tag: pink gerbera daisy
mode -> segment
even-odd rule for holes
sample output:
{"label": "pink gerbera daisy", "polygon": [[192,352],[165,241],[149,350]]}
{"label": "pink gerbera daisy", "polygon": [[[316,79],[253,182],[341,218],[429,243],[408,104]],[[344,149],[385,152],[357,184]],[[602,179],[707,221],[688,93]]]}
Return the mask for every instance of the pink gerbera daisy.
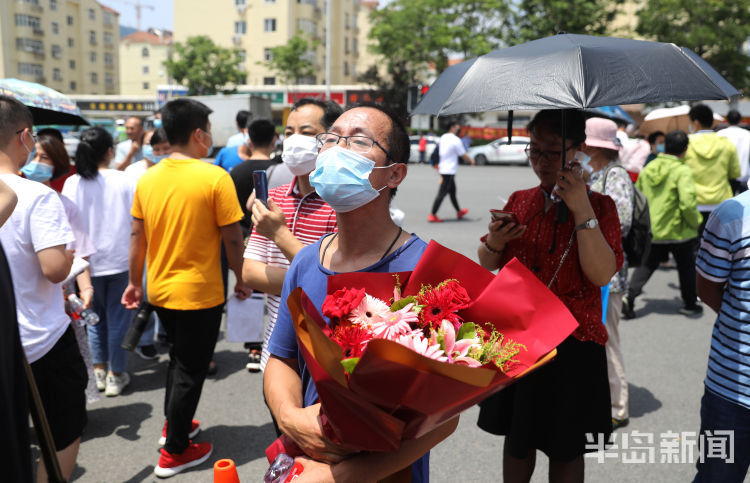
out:
{"label": "pink gerbera daisy", "polygon": [[386,303],[379,299],[367,294],[354,309],[350,312],[349,320],[352,324],[359,325],[370,328],[390,313],[389,307]]}
{"label": "pink gerbera daisy", "polygon": [[430,340],[424,337],[421,330],[416,330],[406,334],[401,335],[394,339],[394,341],[425,357],[443,362],[446,362],[448,359],[445,355],[439,344],[430,344]]}
{"label": "pink gerbera daisy", "polygon": [[418,322],[418,315],[410,310],[415,306],[412,302],[398,311],[381,314],[379,321],[374,322],[371,328],[375,338],[380,338],[392,340],[396,337],[412,331],[410,324]]}

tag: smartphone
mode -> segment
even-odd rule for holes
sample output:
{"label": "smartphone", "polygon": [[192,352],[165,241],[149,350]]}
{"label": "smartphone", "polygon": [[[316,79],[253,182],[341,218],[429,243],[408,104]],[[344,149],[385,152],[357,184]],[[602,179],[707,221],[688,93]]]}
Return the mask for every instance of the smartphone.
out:
{"label": "smartphone", "polygon": [[493,221],[513,222],[519,225],[519,221],[515,213],[508,211],[494,209],[490,209],[490,213]]}
{"label": "smartphone", "polygon": [[265,170],[254,170],[253,173],[254,186],[256,199],[261,201],[268,208],[267,198],[268,200],[268,192],[267,175]]}

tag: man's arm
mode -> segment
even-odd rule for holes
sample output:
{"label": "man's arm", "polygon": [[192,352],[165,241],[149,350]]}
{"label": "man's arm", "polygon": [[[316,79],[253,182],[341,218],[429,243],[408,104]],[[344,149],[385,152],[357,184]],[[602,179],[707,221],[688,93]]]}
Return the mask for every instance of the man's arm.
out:
{"label": "man's arm", "polygon": [[39,251],[37,255],[43,275],[52,283],[59,283],[66,279],[70,271],[74,257],[72,251],[66,249],[65,244],[47,248]]}
{"label": "man's arm", "polygon": [[705,278],[699,273],[696,275],[697,281],[697,291],[698,295],[702,301],[718,314],[721,306],[726,283],[721,283],[712,281]]}
{"label": "man's arm", "polygon": [[250,296],[251,292],[244,284],[242,274],[244,243],[240,222],[234,222],[232,224],[220,227],[220,230],[230,268],[235,274],[237,281],[235,288],[235,292],[241,300]]}
{"label": "man's arm", "polygon": [[288,269],[281,267],[272,267],[260,261],[246,258],[243,263],[242,272],[242,283],[255,290],[274,295],[280,295],[282,290],[284,277]]}
{"label": "man's arm", "polygon": [[692,172],[687,166],[683,166],[680,171],[676,185],[678,194],[678,206],[682,217],[688,226],[695,228],[699,226],[702,220],[702,216],[698,210],[697,205],[697,196],[695,184]]}
{"label": "man's arm", "polygon": [[364,474],[366,481],[377,481],[385,478],[409,466],[455,431],[460,417],[456,416],[432,431],[416,439],[403,441],[397,452],[363,452],[332,466],[327,464],[305,458],[298,458],[304,467],[304,471],[296,481],[303,483],[309,481],[362,481]]}
{"label": "man's arm", "polygon": [[132,141],[130,149],[121,161],[117,163],[117,170],[123,170],[132,163],[132,161],[135,155],[140,149],[140,142]]}
{"label": "man's arm", "polygon": [[10,216],[15,208],[18,200],[16,194],[7,184],[0,180],[0,227],[4,224]]}
{"label": "man's arm", "polygon": [[303,391],[302,382],[298,372],[298,364],[296,359],[285,359],[271,355],[266,366],[264,374],[264,392],[269,408],[276,419],[282,433],[289,437],[308,455],[317,460],[333,463],[340,461],[347,455],[348,451],[331,443],[324,435],[321,422],[319,417],[320,409],[320,403],[307,407],[303,407]]}
{"label": "man's arm", "polygon": [[469,153],[465,153],[460,156],[466,163],[467,163],[471,165],[475,165],[475,161],[467,154]]}
{"label": "man's arm", "polygon": [[128,309],[135,309],[140,305],[143,294],[142,289],[142,284],[143,270],[146,254],[147,242],[144,230],[144,223],[142,219],[134,218],[131,227],[131,235],[129,253],[129,283],[125,291],[122,296],[121,303]]}

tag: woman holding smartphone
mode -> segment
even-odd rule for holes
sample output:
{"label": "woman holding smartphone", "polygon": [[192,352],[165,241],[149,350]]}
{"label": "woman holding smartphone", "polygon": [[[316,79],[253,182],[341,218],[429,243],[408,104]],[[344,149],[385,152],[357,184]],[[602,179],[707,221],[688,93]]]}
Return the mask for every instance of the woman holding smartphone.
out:
{"label": "woman holding smartphone", "polygon": [[[516,257],[557,295],[579,322],[579,328],[559,346],[556,359],[532,374],[482,403],[478,424],[484,431],[505,436],[502,479],[506,482],[529,482],[534,469],[537,449],[549,456],[549,481],[584,481],[584,453],[597,450],[597,441],[603,445],[611,434],[610,403],[605,345],[608,333],[603,325],[600,287],[606,285],[623,262],[620,226],[616,207],[610,198],[590,191],[582,178],[578,161],[569,162],[562,170],[562,123],[565,118],[567,160],[579,159],[585,138],[585,117],[581,111],[567,110],[564,119],[560,110],[539,111],[528,127],[531,139],[527,151],[532,167],[540,181],[540,186],[512,193],[503,211],[513,214],[493,218],[478,250],[480,264],[490,270],[497,270]],[[567,219],[558,216],[559,206],[567,206]],[[589,432],[594,440],[586,440]]]}

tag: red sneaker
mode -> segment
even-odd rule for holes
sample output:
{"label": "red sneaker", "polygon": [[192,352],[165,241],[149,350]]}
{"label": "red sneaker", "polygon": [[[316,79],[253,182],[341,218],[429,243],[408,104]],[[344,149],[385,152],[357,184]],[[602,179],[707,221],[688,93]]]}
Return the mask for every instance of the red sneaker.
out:
{"label": "red sneaker", "polygon": [[199,465],[208,459],[212,452],[212,447],[211,443],[204,442],[202,443],[192,443],[181,453],[176,454],[170,453],[161,447],[160,451],[161,455],[157,465],[154,470],[154,474],[159,477],[164,478],[170,477],[186,469]]}
{"label": "red sneaker", "polygon": [[430,214],[429,216],[428,214],[428,222],[434,223],[443,222],[443,220],[435,215],[434,214]]}
{"label": "red sneaker", "polygon": [[462,218],[467,214],[469,210],[466,208],[463,209],[457,212],[457,219],[461,219]]}
{"label": "red sneaker", "polygon": [[[192,419],[190,431],[188,437],[192,440],[200,431],[200,423],[198,420]],[[159,445],[162,445],[166,444],[167,422],[165,421],[163,428],[162,435],[159,440]]]}

